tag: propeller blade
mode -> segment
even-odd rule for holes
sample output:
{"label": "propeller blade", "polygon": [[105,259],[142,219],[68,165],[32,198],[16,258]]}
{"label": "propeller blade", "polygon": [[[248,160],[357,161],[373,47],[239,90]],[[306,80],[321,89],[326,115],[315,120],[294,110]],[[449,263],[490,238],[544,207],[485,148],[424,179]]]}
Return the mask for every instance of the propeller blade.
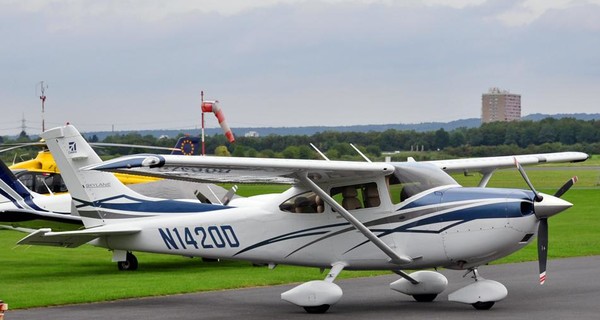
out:
{"label": "propeller blade", "polygon": [[578,177],[576,176],[574,176],[565,183],[554,195],[555,197],[559,197],[559,198],[565,193],[578,181]]}
{"label": "propeller blade", "polygon": [[534,200],[537,202],[542,202],[543,198],[535,189],[528,177],[525,171],[518,161],[515,156],[514,161],[514,162],[518,170],[528,186],[535,196]]}
{"label": "propeller blade", "polygon": [[538,231],[538,237],[537,241],[538,245],[538,258],[540,275],[539,277],[540,285],[544,284],[546,280],[547,251],[548,247],[548,218],[544,218],[540,220]]}

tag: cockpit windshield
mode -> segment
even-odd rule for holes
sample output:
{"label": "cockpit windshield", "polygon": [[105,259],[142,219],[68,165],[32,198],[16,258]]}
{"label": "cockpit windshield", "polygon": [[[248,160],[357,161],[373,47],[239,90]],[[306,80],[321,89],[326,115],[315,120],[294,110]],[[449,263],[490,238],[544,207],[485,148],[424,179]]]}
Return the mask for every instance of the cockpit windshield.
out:
{"label": "cockpit windshield", "polygon": [[389,181],[390,195],[394,204],[399,203],[412,196],[423,191],[440,186],[449,185],[457,185],[458,183],[450,176],[442,170],[437,167],[430,164],[422,163],[403,163],[401,164],[396,164],[394,174],[390,176]]}

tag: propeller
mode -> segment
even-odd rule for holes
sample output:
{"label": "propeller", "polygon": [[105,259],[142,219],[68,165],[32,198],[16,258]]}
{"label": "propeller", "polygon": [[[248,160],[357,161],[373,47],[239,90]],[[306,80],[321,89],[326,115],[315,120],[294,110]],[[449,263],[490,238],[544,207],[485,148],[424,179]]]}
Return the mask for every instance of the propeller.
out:
{"label": "propeller", "polygon": [[545,284],[546,278],[547,259],[548,247],[548,218],[572,206],[569,202],[565,201],[559,198],[565,193],[578,181],[577,177],[575,176],[570,179],[552,196],[546,195],[545,198],[538,192],[534,188],[525,171],[515,157],[514,160],[515,164],[521,175],[531,190],[534,194],[534,207],[535,215],[539,220],[537,241],[538,245],[539,280],[541,285]]}
{"label": "propeller", "polygon": [[559,198],[565,193],[578,181],[578,177],[576,176],[574,176],[565,183],[554,195],[554,196]]}
{"label": "propeller", "polygon": [[543,200],[543,196],[540,195],[535,189],[533,185],[527,175],[524,169],[515,157],[514,162],[518,170],[525,181],[526,183],[534,194],[535,195],[534,200],[536,202],[540,202]]}
{"label": "propeller", "polygon": [[537,238],[538,249],[539,276],[540,285],[544,284],[546,280],[547,253],[548,245],[548,218],[544,218],[540,220],[538,228],[538,240]]}

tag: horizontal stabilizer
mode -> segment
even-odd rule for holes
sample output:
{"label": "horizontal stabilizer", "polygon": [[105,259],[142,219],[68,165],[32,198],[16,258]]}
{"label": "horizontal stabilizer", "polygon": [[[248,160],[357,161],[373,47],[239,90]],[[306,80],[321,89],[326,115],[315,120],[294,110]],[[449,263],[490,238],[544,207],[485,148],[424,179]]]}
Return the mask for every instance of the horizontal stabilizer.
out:
{"label": "horizontal stabilizer", "polygon": [[122,229],[108,227],[106,228],[95,228],[75,231],[59,232],[52,232],[49,228],[40,229],[20,240],[17,244],[22,245],[31,245],[54,246],[69,248],[76,248],[97,238],[103,236],[113,236],[134,234],[140,231],[140,228]]}
{"label": "horizontal stabilizer", "polygon": [[38,219],[38,220],[51,221],[74,224],[82,224],[80,216],[70,215],[72,214],[57,213],[49,211],[38,211],[30,209],[12,208],[7,209],[0,209],[0,213],[3,213],[0,216],[0,222],[13,222],[33,220]]}

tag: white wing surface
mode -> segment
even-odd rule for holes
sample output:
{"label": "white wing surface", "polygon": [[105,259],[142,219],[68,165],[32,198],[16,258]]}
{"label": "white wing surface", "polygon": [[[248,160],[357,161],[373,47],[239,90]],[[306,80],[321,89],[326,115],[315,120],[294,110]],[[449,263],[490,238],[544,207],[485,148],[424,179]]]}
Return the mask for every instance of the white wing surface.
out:
{"label": "white wing surface", "polygon": [[364,162],[309,160],[287,159],[198,156],[158,155],[135,155],[121,157],[98,164],[84,168],[86,170],[96,170],[137,174],[176,179],[210,182],[259,183],[297,183],[300,177],[306,175],[317,183],[350,179],[356,179],[381,176],[393,173],[394,167],[387,163],[368,163]]}
{"label": "white wing surface", "polygon": [[449,173],[466,172],[490,172],[498,169],[515,167],[514,158],[522,165],[534,165],[548,163],[556,163],[579,162],[587,160],[590,156],[585,153],[579,152],[559,152],[557,153],[551,153],[535,154],[508,156],[488,157],[446,160],[424,161],[430,163]]}

